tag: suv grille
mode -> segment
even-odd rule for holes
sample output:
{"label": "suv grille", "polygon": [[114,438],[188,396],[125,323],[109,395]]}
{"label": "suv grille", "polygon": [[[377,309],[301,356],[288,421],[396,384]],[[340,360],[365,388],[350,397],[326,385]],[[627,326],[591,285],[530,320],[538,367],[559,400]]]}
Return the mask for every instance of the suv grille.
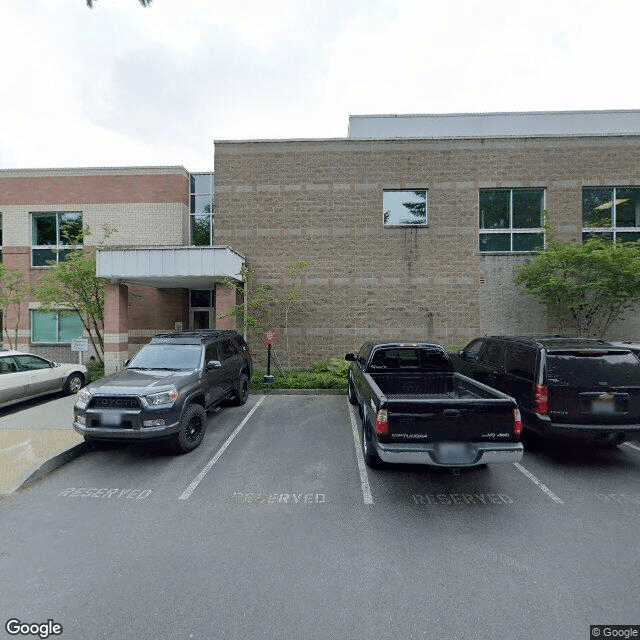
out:
{"label": "suv grille", "polygon": [[90,408],[113,409],[140,409],[140,403],[138,398],[133,396],[115,396],[111,397],[103,396],[95,396],[90,403]]}

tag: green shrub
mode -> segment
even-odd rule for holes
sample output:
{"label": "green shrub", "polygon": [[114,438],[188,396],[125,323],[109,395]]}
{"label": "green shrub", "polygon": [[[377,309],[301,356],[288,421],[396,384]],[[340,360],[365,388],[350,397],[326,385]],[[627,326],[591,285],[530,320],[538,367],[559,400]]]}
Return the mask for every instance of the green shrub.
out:
{"label": "green shrub", "polygon": [[288,372],[284,376],[277,372],[273,373],[276,381],[272,384],[265,384],[263,380],[265,372],[257,371],[252,375],[250,386],[253,390],[276,389],[329,389],[346,390],[348,378],[349,363],[338,358],[333,358],[313,364],[311,371],[302,371],[298,369],[293,369]]}
{"label": "green shrub", "polygon": [[104,377],[104,364],[97,360],[89,360],[86,364],[89,371],[90,377],[90,383],[101,378]]}

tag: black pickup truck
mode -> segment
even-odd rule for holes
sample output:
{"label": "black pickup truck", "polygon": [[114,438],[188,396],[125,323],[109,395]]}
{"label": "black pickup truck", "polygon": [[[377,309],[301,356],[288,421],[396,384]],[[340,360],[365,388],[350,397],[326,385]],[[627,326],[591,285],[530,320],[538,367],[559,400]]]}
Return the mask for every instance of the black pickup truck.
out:
{"label": "black pickup truck", "polygon": [[426,464],[444,467],[468,467],[494,462],[517,462],[523,457],[523,447],[519,440],[522,424],[515,400],[509,396],[454,371],[446,351],[439,345],[428,343],[411,344],[402,342],[366,342],[357,354],[349,353],[344,358],[352,363],[349,375],[348,397],[351,404],[358,407],[362,423],[362,448],[365,461],[370,467],[380,467],[387,463]]}

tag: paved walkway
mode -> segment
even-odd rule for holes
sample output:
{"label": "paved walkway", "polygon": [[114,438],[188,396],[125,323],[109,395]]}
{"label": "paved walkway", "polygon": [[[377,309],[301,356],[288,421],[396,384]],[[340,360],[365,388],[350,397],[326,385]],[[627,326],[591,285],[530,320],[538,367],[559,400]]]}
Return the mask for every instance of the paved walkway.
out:
{"label": "paved walkway", "polygon": [[78,455],[83,449],[83,438],[72,429],[73,406],[76,400],[76,395],[63,397],[59,395],[53,395],[46,398],[14,405],[0,410],[0,495],[7,495],[50,471],[61,463]]}

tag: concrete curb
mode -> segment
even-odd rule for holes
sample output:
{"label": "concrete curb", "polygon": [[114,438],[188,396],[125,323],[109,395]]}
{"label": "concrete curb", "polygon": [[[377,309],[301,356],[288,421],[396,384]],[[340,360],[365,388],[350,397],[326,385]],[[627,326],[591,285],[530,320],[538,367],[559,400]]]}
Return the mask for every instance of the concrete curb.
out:
{"label": "concrete curb", "polygon": [[263,389],[261,390],[250,390],[250,394],[259,395],[261,394],[266,395],[346,395],[346,390],[334,389]]}
{"label": "concrete curb", "polygon": [[45,460],[35,469],[30,470],[19,480],[14,485],[4,492],[0,492],[0,496],[8,496],[21,489],[28,487],[65,464],[77,458],[88,450],[88,446],[85,442],[81,442],[68,449],[56,454]]}

